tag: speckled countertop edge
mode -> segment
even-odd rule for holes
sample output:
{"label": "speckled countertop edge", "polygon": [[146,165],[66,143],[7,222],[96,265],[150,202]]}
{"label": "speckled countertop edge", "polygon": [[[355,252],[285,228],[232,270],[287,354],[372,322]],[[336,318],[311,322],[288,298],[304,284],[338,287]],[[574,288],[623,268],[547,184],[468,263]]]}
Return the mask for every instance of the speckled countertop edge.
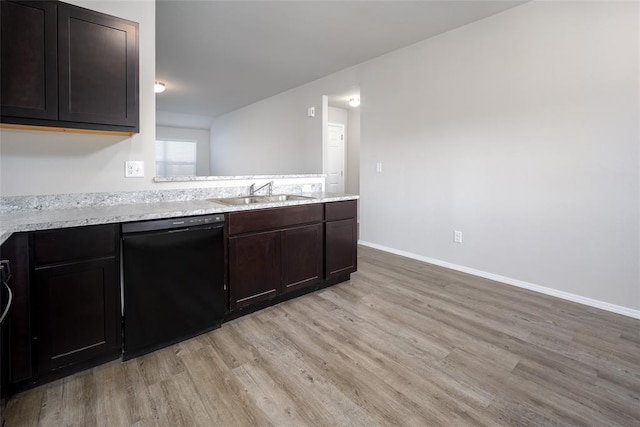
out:
{"label": "speckled countertop edge", "polygon": [[184,176],[162,177],[154,177],[152,181],[157,183],[168,182],[186,182],[209,181],[226,181],[241,180],[264,179],[281,179],[304,178],[326,178],[326,174],[291,174],[287,175],[282,174],[278,175],[251,175],[229,176]]}
{"label": "speckled countertop edge", "polygon": [[313,199],[234,206],[225,205],[208,200],[197,200],[151,203],[144,203],[97,207],[89,207],[49,210],[24,210],[0,214],[0,244],[4,243],[12,233],[60,228],[136,221],[232,212],[288,206],[359,199],[358,195],[352,195],[329,193],[303,193],[302,195],[313,197]]}

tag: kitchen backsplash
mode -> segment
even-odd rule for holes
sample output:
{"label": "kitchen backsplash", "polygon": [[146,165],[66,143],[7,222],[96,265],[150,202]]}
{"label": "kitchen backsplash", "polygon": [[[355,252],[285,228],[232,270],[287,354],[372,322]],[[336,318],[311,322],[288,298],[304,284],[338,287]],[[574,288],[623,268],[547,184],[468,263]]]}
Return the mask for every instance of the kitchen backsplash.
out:
{"label": "kitchen backsplash", "polygon": [[[37,195],[0,197],[0,213],[4,213],[25,210],[45,210],[108,206],[142,203],[152,203],[195,200],[240,196],[248,194],[249,185],[232,185],[208,187],[176,189],[118,192],[83,193]],[[295,179],[274,179],[273,194],[295,194],[311,192],[324,192],[324,178],[320,178],[315,182],[310,182],[308,178],[297,183]]]}

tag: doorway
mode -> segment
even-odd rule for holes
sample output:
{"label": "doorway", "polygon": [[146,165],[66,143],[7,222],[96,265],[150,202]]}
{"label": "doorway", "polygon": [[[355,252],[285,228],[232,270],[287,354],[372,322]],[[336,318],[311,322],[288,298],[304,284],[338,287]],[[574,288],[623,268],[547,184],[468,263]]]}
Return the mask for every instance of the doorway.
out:
{"label": "doorway", "polygon": [[345,193],[345,188],[344,176],[345,168],[345,125],[338,123],[328,123],[328,166],[326,183],[328,192],[337,193]]}
{"label": "doorway", "polygon": [[322,100],[322,130],[323,152],[323,172],[326,176],[325,188],[327,192],[334,192],[350,194],[359,194],[360,156],[360,107],[351,105],[349,101],[353,98],[359,99],[360,95],[359,87],[354,86],[342,93],[333,95],[323,95]]}

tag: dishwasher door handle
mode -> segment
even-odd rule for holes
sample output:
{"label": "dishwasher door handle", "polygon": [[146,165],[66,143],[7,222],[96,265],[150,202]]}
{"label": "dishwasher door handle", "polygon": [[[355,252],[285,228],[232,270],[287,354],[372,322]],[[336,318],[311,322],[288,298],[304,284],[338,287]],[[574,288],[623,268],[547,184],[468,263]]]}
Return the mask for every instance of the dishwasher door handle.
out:
{"label": "dishwasher door handle", "polygon": [[191,227],[175,229],[164,230],[164,232],[171,233],[176,233],[194,231],[201,231],[212,230],[221,229],[225,226],[222,224],[218,225],[204,226],[202,226]]}
{"label": "dishwasher door handle", "polygon": [[183,229],[167,230],[164,232],[168,233],[180,233],[190,231],[192,231],[188,228],[181,228]]}

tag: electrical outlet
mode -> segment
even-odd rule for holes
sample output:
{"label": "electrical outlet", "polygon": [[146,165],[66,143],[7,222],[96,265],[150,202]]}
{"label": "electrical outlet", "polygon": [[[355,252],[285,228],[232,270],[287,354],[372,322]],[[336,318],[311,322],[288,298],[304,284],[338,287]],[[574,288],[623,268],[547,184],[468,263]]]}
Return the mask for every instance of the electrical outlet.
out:
{"label": "electrical outlet", "polygon": [[454,242],[457,243],[462,243],[462,232],[457,230],[454,230]]}
{"label": "electrical outlet", "polygon": [[376,172],[381,173],[382,171],[382,162],[377,162],[376,167]]}
{"label": "electrical outlet", "polygon": [[303,184],[302,187],[302,192],[311,192],[312,190],[312,185],[310,184]]}
{"label": "electrical outlet", "polygon": [[136,177],[144,177],[144,161],[125,161],[125,177],[129,178]]}

